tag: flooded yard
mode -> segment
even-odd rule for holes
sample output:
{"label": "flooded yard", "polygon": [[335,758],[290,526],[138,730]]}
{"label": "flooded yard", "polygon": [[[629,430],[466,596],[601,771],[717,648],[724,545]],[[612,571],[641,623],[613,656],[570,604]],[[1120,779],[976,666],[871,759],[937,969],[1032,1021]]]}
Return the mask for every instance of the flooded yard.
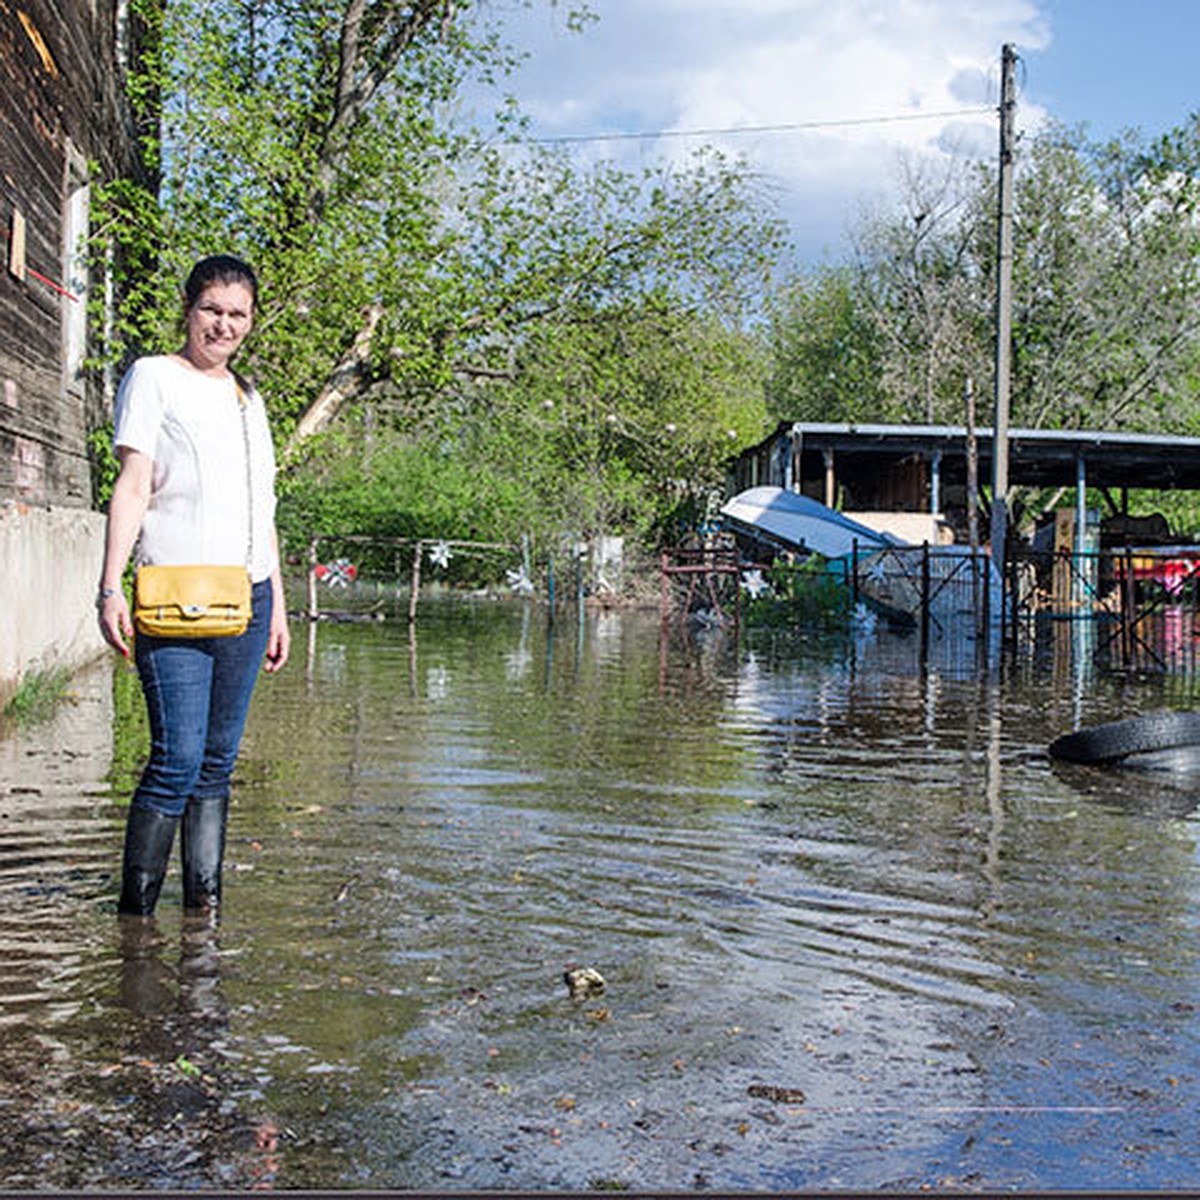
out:
{"label": "flooded yard", "polygon": [[[125,803],[139,763],[140,695],[110,662],[84,673],[54,722],[0,739],[0,1186],[450,1190],[1179,1189],[1200,1187],[1195,1111],[1200,1080],[1200,791],[1133,775],[1052,765],[1044,747],[1068,729],[1162,707],[1195,707],[1190,682],[1172,676],[1104,674],[1065,653],[981,673],[947,653],[921,663],[915,639],[881,630],[826,639],[660,637],[656,615],[613,614],[548,623],[535,607],[467,602],[426,608],[413,638],[402,621],[296,626],[293,664],[259,688],[235,784],[224,913],[218,931],[180,919],[177,868],[148,927],[114,915]],[[604,990],[573,999],[563,979],[572,966],[599,972]]]}

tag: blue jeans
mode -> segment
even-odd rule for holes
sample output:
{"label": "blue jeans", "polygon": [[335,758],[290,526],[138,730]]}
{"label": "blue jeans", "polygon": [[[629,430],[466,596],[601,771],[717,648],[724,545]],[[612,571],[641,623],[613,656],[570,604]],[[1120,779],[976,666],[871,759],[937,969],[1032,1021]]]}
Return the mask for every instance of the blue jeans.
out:
{"label": "blue jeans", "polygon": [[146,703],[151,737],[150,758],[131,803],[170,816],[181,816],[189,798],[227,798],[251,697],[265,653],[271,618],[272,591],[269,579],[252,586],[252,621],[244,634],[232,637],[168,639],[138,634],[135,639],[135,657]]}

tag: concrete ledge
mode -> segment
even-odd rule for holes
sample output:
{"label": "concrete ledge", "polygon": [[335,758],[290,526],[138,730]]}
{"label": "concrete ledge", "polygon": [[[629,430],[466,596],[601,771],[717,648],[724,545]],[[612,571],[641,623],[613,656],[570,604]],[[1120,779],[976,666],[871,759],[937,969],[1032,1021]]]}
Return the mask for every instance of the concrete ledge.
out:
{"label": "concrete ledge", "polygon": [[96,624],[94,602],[103,549],[105,519],[102,514],[82,509],[35,507],[7,500],[0,507],[0,614],[0,705],[7,702],[27,672],[62,667],[74,670],[107,650]]}

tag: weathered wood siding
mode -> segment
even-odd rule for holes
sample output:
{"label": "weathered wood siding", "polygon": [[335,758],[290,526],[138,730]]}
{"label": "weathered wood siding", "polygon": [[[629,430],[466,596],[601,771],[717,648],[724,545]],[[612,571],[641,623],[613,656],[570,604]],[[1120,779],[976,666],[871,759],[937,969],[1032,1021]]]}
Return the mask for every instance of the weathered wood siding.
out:
{"label": "weathered wood siding", "polygon": [[[100,382],[81,369],[84,348],[80,318],[90,281],[76,269],[72,233],[84,227],[90,170],[105,178],[135,175],[134,132],[124,100],[123,52],[137,52],[138,34],[123,27],[128,6],[115,0],[0,0],[0,231],[4,239],[0,265],[0,500],[69,507],[91,507],[92,491],[87,445],[88,433],[103,417],[106,400]],[[24,228],[24,274],[11,257]]]}

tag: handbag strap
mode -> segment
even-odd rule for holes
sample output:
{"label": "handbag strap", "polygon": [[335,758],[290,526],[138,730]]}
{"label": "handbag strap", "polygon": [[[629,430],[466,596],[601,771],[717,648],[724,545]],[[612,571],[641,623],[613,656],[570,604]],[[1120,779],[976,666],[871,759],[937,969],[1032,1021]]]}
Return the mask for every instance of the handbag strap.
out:
{"label": "handbag strap", "polygon": [[247,413],[248,399],[240,378],[235,372],[234,377],[235,388],[241,416],[246,480],[248,528],[248,537],[246,557],[247,572],[252,575],[254,536],[254,496],[252,482],[251,459],[251,448]]}

